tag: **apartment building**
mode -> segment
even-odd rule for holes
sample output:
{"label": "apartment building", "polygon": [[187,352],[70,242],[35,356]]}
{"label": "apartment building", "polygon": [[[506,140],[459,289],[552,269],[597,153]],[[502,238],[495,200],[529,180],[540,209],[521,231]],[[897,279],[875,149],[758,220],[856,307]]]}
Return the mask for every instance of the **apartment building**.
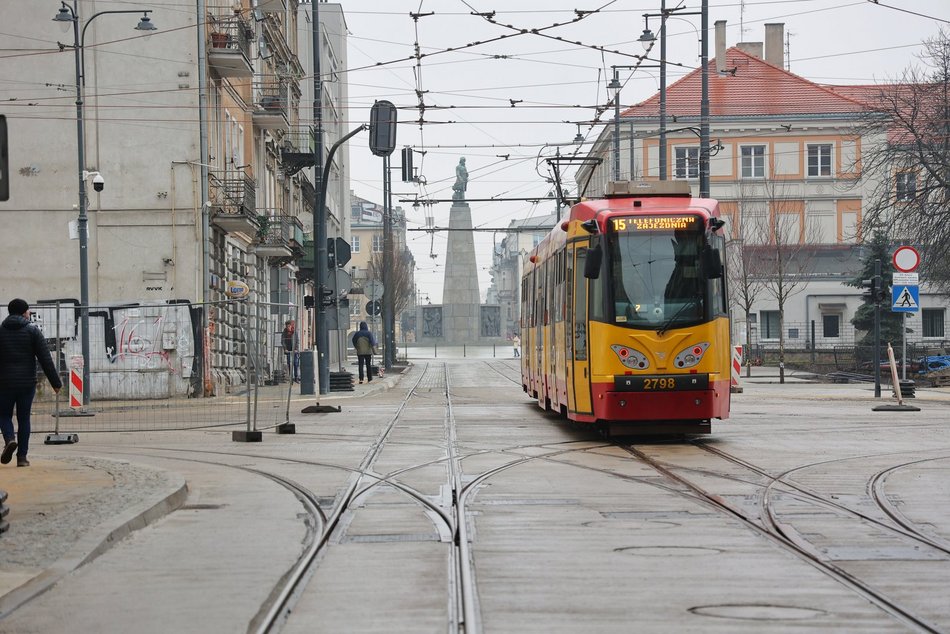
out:
{"label": "apartment building", "polygon": [[[78,304],[80,279],[77,233],[77,78],[81,73],[84,164],[80,167],[105,179],[103,191],[88,190],[88,303],[94,307],[186,303],[192,306],[193,329],[180,335],[193,338],[194,362],[186,373],[202,377],[191,393],[210,395],[244,383],[250,344],[260,357],[254,362],[264,380],[282,368],[278,337],[285,318],[301,320],[301,344],[310,349],[314,339],[302,300],[313,292],[313,264],[302,266],[312,247],[314,183],[312,4],[293,0],[205,0],[178,6],[86,0],[79,2],[22,2],[5,16],[0,47],[9,52],[0,62],[0,111],[8,117],[12,169],[10,201],[0,204],[0,214],[21,250],[0,252],[0,286],[4,296],[21,296],[33,301],[65,297]],[[340,137],[344,126],[345,76],[336,72],[346,65],[346,28],[340,5],[319,3],[324,150]],[[344,146],[333,159],[327,186],[328,236],[348,235],[348,156]],[[92,373],[99,371],[110,353],[104,346],[110,337],[92,333]],[[155,31],[138,31],[133,28],[145,11]],[[58,11],[71,13],[63,34],[53,20]],[[90,330],[108,325],[93,319]],[[234,298],[236,288],[247,293],[243,299]],[[76,43],[81,54],[74,64]]]}
{"label": "apartment building", "polygon": [[[710,196],[720,201],[731,249],[750,249],[765,257],[774,249],[779,226],[784,234],[781,239],[804,246],[796,256],[805,259],[796,277],[796,290],[783,306],[784,319],[780,319],[778,301],[767,292],[760,292],[749,315],[733,305],[734,342],[748,341],[768,348],[777,345],[782,333],[787,347],[830,347],[853,344],[857,335],[850,321],[862,301],[860,289],[846,285],[860,272],[863,254],[862,211],[877,183],[861,170],[862,151],[886,139],[861,135],[857,130],[869,103],[861,97],[874,93],[869,87],[822,86],[783,69],[783,24],[765,24],[765,41],[725,46],[725,22],[716,23],[716,59],[709,61]],[[666,88],[667,148],[666,177],[690,182],[694,197],[699,194],[701,70],[696,69]],[[656,181],[660,176],[659,93],[622,111],[619,124],[621,179]],[[935,347],[946,345],[946,301],[922,280],[919,312],[908,314],[909,340]],[[615,125],[607,125],[595,143],[590,156],[603,159],[598,166],[579,170],[576,179],[580,191],[595,197],[613,177]]]}

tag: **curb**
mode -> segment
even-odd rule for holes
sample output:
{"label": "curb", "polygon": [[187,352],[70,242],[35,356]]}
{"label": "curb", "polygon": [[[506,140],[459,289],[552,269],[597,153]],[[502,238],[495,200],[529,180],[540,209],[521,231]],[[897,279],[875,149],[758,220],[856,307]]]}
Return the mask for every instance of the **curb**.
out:
{"label": "curb", "polygon": [[[103,522],[74,544],[67,553],[42,572],[0,597],[0,619],[4,618],[23,605],[49,589],[65,576],[100,556],[126,536],[159,520],[178,508],[184,503],[188,495],[188,489],[184,477],[173,472],[161,471],[172,476],[173,482],[166,491],[155,495],[136,506],[130,508],[111,519]],[[162,471],[154,468],[136,465],[137,468]]]}

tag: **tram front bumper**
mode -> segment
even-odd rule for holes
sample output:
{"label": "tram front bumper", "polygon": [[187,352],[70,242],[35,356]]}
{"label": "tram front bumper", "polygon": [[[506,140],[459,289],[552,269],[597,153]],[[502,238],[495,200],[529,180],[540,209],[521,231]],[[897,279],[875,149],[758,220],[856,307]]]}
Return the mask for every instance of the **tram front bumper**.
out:
{"label": "tram front bumper", "polygon": [[669,420],[704,420],[727,417],[729,406],[729,381],[715,381],[706,374],[635,376],[626,375],[613,377],[613,383],[594,383],[594,407],[597,418],[608,421]]}

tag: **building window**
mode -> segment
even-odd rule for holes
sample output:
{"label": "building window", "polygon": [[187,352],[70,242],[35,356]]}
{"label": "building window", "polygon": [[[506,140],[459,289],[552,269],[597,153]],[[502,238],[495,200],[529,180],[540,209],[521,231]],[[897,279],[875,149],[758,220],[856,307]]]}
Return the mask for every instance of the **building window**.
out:
{"label": "building window", "polygon": [[840,337],[840,326],[841,316],[836,314],[826,314],[822,316],[823,337],[828,338],[836,338]]}
{"label": "building window", "polygon": [[699,147],[677,147],[675,150],[675,172],[674,177],[679,179],[694,178],[698,178],[699,174]]}
{"label": "building window", "polygon": [[945,324],[944,309],[924,308],[922,311],[922,331],[923,337],[940,338],[944,338],[945,335],[944,322]]}
{"label": "building window", "polygon": [[765,178],[765,145],[756,145],[754,146],[745,146],[741,147],[741,178]]}
{"label": "building window", "polygon": [[765,339],[779,339],[780,327],[779,311],[761,311],[760,338]]}
{"label": "building window", "polygon": [[901,172],[896,175],[896,201],[912,201],[916,196],[916,174],[913,172]]}
{"label": "building window", "polygon": [[360,253],[360,235],[351,235],[351,253]]}
{"label": "building window", "polygon": [[378,234],[373,234],[373,238],[372,251],[375,253],[381,253],[383,250],[383,235],[376,233]]}
{"label": "building window", "polygon": [[832,175],[831,168],[831,162],[832,144],[815,144],[807,146],[807,173],[809,177],[827,177]]}

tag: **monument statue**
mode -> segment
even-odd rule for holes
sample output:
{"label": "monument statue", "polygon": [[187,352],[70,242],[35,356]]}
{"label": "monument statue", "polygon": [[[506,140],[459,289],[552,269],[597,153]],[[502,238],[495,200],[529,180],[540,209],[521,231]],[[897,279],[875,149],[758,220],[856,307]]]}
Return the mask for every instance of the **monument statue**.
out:
{"label": "monument statue", "polygon": [[453,201],[464,201],[464,194],[467,188],[468,174],[465,164],[465,158],[461,157],[456,168],[456,180],[452,187],[453,191]]}

